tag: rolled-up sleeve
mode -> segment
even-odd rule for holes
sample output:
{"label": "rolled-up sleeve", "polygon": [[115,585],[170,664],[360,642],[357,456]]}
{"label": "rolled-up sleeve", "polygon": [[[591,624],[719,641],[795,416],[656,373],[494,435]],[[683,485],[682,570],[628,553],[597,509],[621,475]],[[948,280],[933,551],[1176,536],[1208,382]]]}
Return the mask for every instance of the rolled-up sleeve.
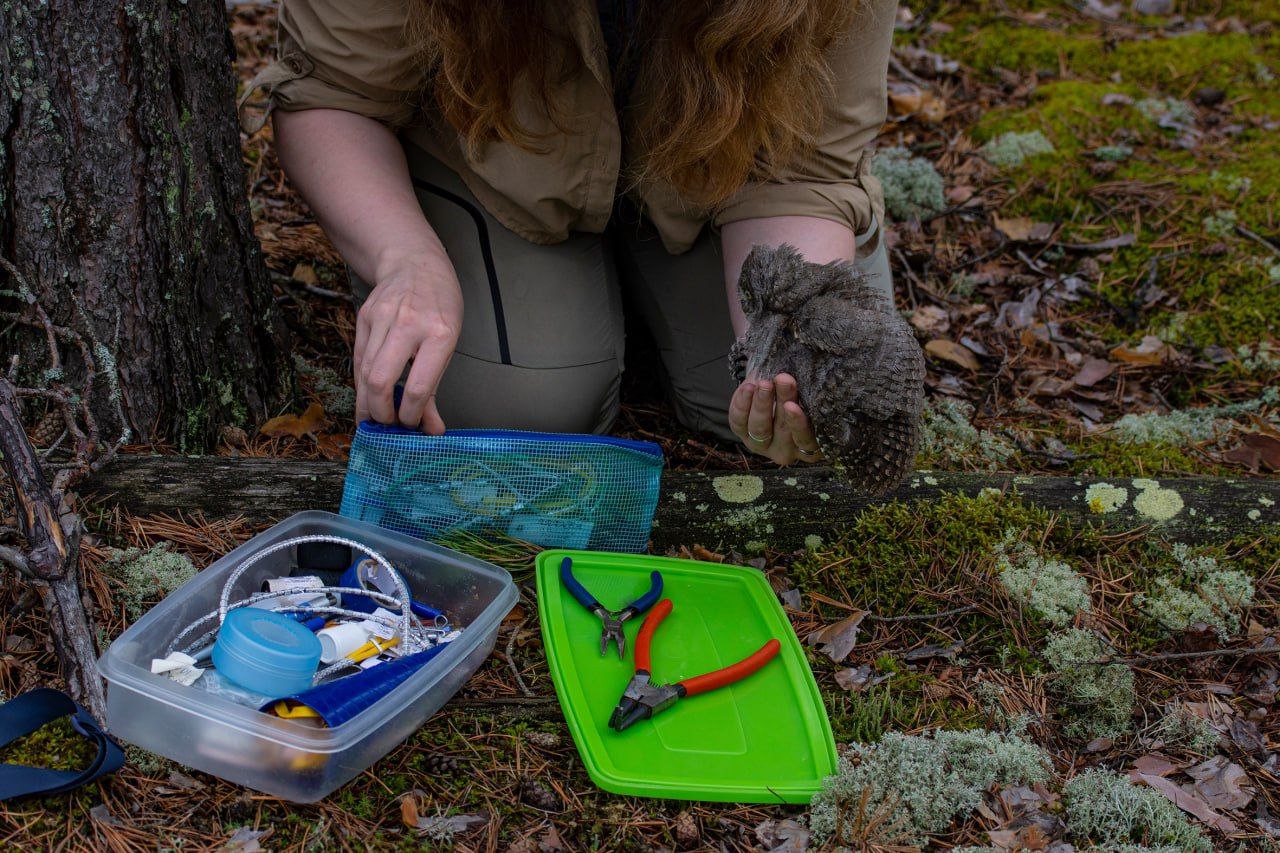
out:
{"label": "rolled-up sleeve", "polygon": [[398,128],[409,122],[415,111],[423,77],[413,48],[405,34],[406,0],[285,0],[280,9],[277,61],[255,77],[241,99],[247,101],[257,88],[267,92],[270,108],[291,111],[325,108],[353,112]]}
{"label": "rolled-up sleeve", "polygon": [[775,179],[748,183],[718,208],[714,218],[716,226],[747,219],[777,216],[809,216],[844,223],[859,235],[873,226],[872,214],[883,221],[883,193],[879,182],[870,175],[867,150],[885,121],[887,106],[887,73],[898,0],[868,0],[856,15],[851,32],[830,47],[829,61],[835,87],[814,146]]}

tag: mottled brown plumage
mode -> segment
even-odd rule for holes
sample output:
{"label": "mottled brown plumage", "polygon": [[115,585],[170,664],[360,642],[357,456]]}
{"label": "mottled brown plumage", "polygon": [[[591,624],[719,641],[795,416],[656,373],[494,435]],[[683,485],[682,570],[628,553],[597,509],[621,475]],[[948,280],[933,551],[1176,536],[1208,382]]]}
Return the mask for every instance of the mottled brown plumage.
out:
{"label": "mottled brown plumage", "polygon": [[739,283],[740,297],[750,327],[730,351],[730,368],[740,383],[748,376],[773,377],[785,371],[796,378],[801,404],[811,419],[823,454],[849,482],[879,495],[895,487],[910,470],[918,444],[925,371],[923,354],[910,328],[886,297],[868,285],[849,263],[814,264],[804,260],[792,246],[755,246],[745,262]]}

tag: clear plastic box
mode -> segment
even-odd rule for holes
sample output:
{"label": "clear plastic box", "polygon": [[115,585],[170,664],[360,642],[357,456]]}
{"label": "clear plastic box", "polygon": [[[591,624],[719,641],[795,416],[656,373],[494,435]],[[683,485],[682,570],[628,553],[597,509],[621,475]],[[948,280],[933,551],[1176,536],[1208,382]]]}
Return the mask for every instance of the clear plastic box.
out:
{"label": "clear plastic box", "polygon": [[[501,621],[515,604],[519,594],[509,574],[495,565],[378,527],[325,512],[313,511],[294,515],[227,554],[163,600],[113,642],[97,663],[108,684],[108,728],[114,736],[180,763],[251,788],[300,803],[316,802],[360,773],[409,736],[458,691],[492,651]],[[150,672],[150,659],[161,656],[174,636],[194,619],[216,608],[223,583],[236,566],[257,550],[290,537],[322,533],[346,536],[378,550],[402,571],[415,598],[445,611],[453,624],[466,627],[461,636],[394,690],[349,721],[323,730],[297,721],[277,718]],[[288,573],[293,565],[290,548],[252,565],[231,595],[233,600],[257,590],[265,578]]]}

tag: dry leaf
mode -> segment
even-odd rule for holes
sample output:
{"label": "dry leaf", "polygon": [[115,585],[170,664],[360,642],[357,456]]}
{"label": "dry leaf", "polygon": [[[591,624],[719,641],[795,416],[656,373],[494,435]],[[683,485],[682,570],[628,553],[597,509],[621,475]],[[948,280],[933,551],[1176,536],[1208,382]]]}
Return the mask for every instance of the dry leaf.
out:
{"label": "dry leaf", "polygon": [[950,328],[950,321],[948,313],[945,309],[931,305],[923,305],[913,311],[910,321],[915,328],[927,334],[934,335],[944,334]]}
{"label": "dry leaf", "polygon": [[1280,439],[1261,433],[1246,433],[1241,437],[1242,445],[1224,453],[1222,458],[1226,461],[1247,466],[1253,472],[1264,470],[1275,472],[1280,471]]}
{"label": "dry leaf", "polygon": [[1028,217],[1012,217],[1007,219],[996,215],[994,219],[995,228],[1010,239],[1016,241],[1039,242],[1047,241],[1053,235],[1054,227],[1053,223],[1037,222]]}
{"label": "dry leaf", "polygon": [[1090,387],[1111,375],[1115,369],[1115,365],[1108,361],[1092,357],[1085,360],[1071,381],[1077,386]]}
{"label": "dry leaf", "polygon": [[809,645],[817,647],[818,651],[827,656],[834,662],[839,663],[846,659],[856,645],[859,626],[869,612],[864,610],[859,610],[843,620],[811,633],[805,639]]}
{"label": "dry leaf", "polygon": [[404,797],[401,801],[401,818],[404,825],[415,830],[418,827],[419,815],[416,795],[411,794]]}
{"label": "dry leaf", "polygon": [[325,458],[334,461],[344,461],[348,459],[352,438],[350,434],[341,433],[337,434],[322,434],[316,436],[317,447]]}
{"label": "dry leaf", "polygon": [[296,281],[306,284],[314,285],[318,285],[318,278],[312,265],[305,263],[299,263],[295,265],[290,277]]}
{"label": "dry leaf", "polygon": [[948,202],[954,205],[960,205],[970,200],[975,195],[975,188],[969,185],[956,185],[946,191],[945,196]]}
{"label": "dry leaf", "polygon": [[976,356],[967,348],[953,341],[939,338],[929,341],[924,348],[930,355],[975,372],[980,369],[980,364]]}
{"label": "dry leaf", "polygon": [[891,115],[904,117],[915,116],[930,122],[939,122],[946,116],[946,102],[933,92],[911,83],[894,81],[889,84],[888,102]]}
{"label": "dry leaf", "polygon": [[1113,349],[1110,354],[1112,358],[1118,359],[1127,363],[1142,366],[1153,366],[1161,364],[1176,356],[1176,351],[1156,336],[1149,335],[1144,337],[1141,343],[1136,347],[1132,348],[1120,346]]}
{"label": "dry leaf", "polygon": [[1229,818],[1213,810],[1202,798],[1180,787],[1173,782],[1163,777],[1146,774],[1134,770],[1129,773],[1130,780],[1148,785],[1158,791],[1182,810],[1205,823],[1228,834],[1232,834],[1238,831],[1238,825]]}
{"label": "dry leaf", "polygon": [[1176,764],[1160,753],[1151,753],[1134,760],[1133,769],[1144,774],[1163,777],[1181,769],[1182,765]]}
{"label": "dry leaf", "polygon": [[1241,766],[1228,760],[1225,756],[1218,755],[1206,761],[1186,769],[1186,773],[1194,779],[1194,789],[1211,807],[1229,810],[1242,808],[1252,802],[1254,795],[1252,787],[1243,787],[1251,781]]}
{"label": "dry leaf", "polygon": [[325,413],[323,407],[316,403],[312,403],[301,416],[289,414],[272,418],[262,425],[260,432],[264,435],[271,437],[281,437],[287,435],[298,438],[317,431],[325,423]]}
{"label": "dry leaf", "polygon": [[810,832],[806,827],[794,820],[765,820],[755,827],[755,834],[763,849],[777,853],[803,853],[809,849]]}

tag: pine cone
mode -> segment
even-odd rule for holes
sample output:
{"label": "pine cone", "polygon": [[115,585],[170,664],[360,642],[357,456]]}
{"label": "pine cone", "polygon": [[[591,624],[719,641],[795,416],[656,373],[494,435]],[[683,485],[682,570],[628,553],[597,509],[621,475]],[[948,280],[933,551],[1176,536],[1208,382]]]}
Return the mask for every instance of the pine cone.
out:
{"label": "pine cone", "polygon": [[562,804],[558,796],[551,791],[535,778],[526,774],[521,779],[519,789],[521,801],[539,810],[550,812],[556,812],[561,809]]}
{"label": "pine cone", "polygon": [[459,773],[459,763],[456,757],[432,753],[428,755],[425,760],[424,772],[434,775],[449,775]]}
{"label": "pine cone", "polygon": [[531,731],[526,734],[526,740],[535,747],[546,749],[554,749],[560,746],[561,742],[561,736],[553,732]]}
{"label": "pine cone", "polygon": [[55,442],[65,429],[65,423],[61,412],[52,409],[47,411],[29,432],[31,442],[36,448],[47,448]]}
{"label": "pine cone", "polygon": [[700,831],[697,823],[693,816],[687,811],[681,811],[674,821],[673,831],[677,844],[681,847],[690,848],[698,845],[700,838]]}

